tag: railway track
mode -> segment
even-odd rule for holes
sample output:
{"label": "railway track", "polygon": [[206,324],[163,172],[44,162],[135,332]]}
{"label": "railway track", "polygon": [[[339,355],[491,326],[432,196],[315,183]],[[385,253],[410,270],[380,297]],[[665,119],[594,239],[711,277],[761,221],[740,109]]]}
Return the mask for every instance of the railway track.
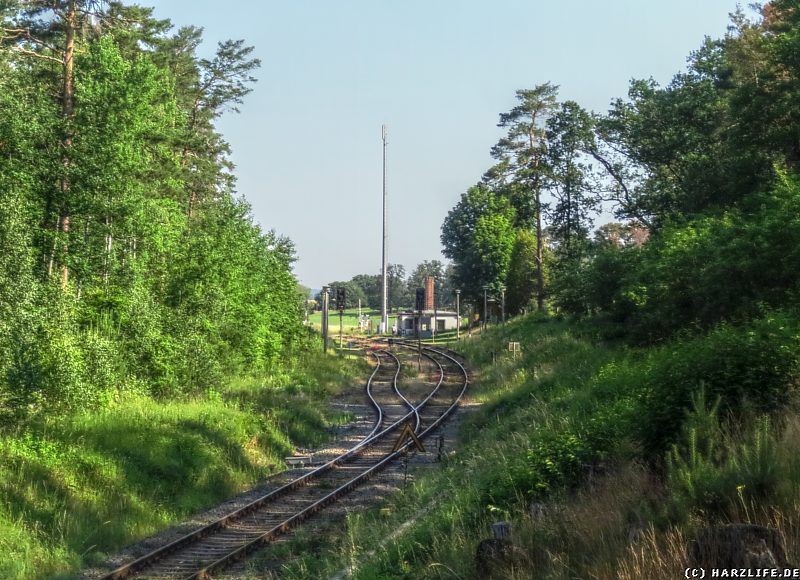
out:
{"label": "railway track", "polygon": [[408,424],[419,439],[425,438],[454,410],[467,388],[468,378],[466,370],[453,353],[437,348],[423,347],[420,356],[424,356],[434,370],[429,378],[430,388],[425,392],[405,392],[399,383],[401,360],[393,350],[416,355],[416,344],[397,342],[394,347],[379,347],[369,353],[374,359],[375,367],[366,384],[366,393],[374,410],[375,421],[370,432],[344,453],[218,520],[153,551],[105,575],[103,580],[118,580],[130,578],[164,578],[207,579],[242,561],[343,497],[399,458],[414,443],[411,439],[397,446],[400,429]]}

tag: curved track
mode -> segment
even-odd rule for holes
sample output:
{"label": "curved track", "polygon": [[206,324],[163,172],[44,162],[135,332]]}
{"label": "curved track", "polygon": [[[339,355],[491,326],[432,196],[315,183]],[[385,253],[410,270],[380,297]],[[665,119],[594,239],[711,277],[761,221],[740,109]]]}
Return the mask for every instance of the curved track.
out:
{"label": "curved track", "polygon": [[[370,352],[375,361],[375,367],[367,382],[366,393],[374,408],[376,418],[373,428],[364,438],[343,454],[220,519],[156,550],[108,574],[104,580],[117,580],[127,578],[168,578],[205,579],[254,553],[360,485],[399,457],[414,441],[407,440],[395,451],[398,429],[408,423],[420,439],[428,435],[456,408],[468,385],[467,371],[454,355],[442,349],[423,347],[421,354],[433,363],[435,370],[430,390],[415,403],[397,385],[401,367],[400,359],[387,348],[379,348]],[[395,343],[399,348],[416,352],[416,345],[409,343]]]}

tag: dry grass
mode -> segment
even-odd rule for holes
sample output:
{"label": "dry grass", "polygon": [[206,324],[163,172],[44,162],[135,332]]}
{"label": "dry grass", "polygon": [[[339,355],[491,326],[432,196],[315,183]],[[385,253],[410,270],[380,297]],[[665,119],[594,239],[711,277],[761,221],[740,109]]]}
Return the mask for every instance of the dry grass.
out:
{"label": "dry grass", "polygon": [[623,555],[616,563],[613,569],[605,570],[591,577],[601,579],[639,580],[645,578],[656,580],[672,580],[683,577],[683,572],[687,566],[686,539],[681,531],[674,527],[663,533],[656,532],[653,527],[649,527],[639,540],[630,544]]}
{"label": "dry grass", "polygon": [[[701,516],[694,517],[682,527],[674,526],[659,531],[643,514],[651,506],[663,501],[666,491],[643,467],[633,464],[589,482],[573,497],[562,503],[534,503],[526,516],[517,522],[514,541],[526,551],[524,565],[499,572],[497,576],[511,580],[553,579],[634,580],[646,579],[665,580],[683,577],[684,570],[689,566],[687,548],[695,530],[710,524]],[[778,529],[790,563],[800,562],[800,501],[783,508],[750,506],[742,511],[742,516],[747,512],[750,518],[735,520]]]}
{"label": "dry grass", "polygon": [[619,558],[631,547],[643,544],[647,537],[646,524],[639,519],[638,513],[642,504],[657,497],[662,492],[643,467],[637,465],[629,465],[611,474],[590,478],[586,485],[565,503],[547,502],[530,504],[528,512],[517,524],[514,541],[528,553],[525,567],[504,571],[505,577],[515,580],[539,578],[567,579],[576,578],[616,578]]}

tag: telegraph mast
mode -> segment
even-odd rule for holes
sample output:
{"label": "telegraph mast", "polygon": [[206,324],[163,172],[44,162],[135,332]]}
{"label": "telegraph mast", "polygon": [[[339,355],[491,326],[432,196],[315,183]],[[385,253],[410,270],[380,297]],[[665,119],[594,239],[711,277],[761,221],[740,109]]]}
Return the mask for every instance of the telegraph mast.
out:
{"label": "telegraph mast", "polygon": [[382,244],[382,286],[381,319],[379,330],[380,334],[388,331],[388,296],[387,269],[388,265],[387,228],[387,184],[386,163],[387,129],[386,125],[382,125],[383,159],[383,221]]}

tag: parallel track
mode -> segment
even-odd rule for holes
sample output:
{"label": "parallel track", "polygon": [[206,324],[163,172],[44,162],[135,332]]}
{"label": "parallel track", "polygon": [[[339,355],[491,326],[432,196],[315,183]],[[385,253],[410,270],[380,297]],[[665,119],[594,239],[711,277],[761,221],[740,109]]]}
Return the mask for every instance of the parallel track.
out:
{"label": "parallel track", "polygon": [[[371,432],[345,453],[216,521],[160,548],[108,574],[103,580],[119,580],[129,578],[169,578],[206,579],[236,562],[243,560],[359,486],[399,457],[413,443],[409,440],[393,453],[397,429],[408,423],[420,439],[430,434],[456,407],[467,388],[468,378],[465,368],[453,355],[443,350],[428,347],[422,349],[422,356],[433,362],[437,370],[436,384],[420,402],[410,401],[399,388],[400,359],[386,348],[370,352],[377,364],[367,383],[366,392],[375,410],[376,419]],[[446,382],[447,373],[458,375],[457,383]],[[415,350],[417,346],[409,343],[396,343],[401,348]]]}

